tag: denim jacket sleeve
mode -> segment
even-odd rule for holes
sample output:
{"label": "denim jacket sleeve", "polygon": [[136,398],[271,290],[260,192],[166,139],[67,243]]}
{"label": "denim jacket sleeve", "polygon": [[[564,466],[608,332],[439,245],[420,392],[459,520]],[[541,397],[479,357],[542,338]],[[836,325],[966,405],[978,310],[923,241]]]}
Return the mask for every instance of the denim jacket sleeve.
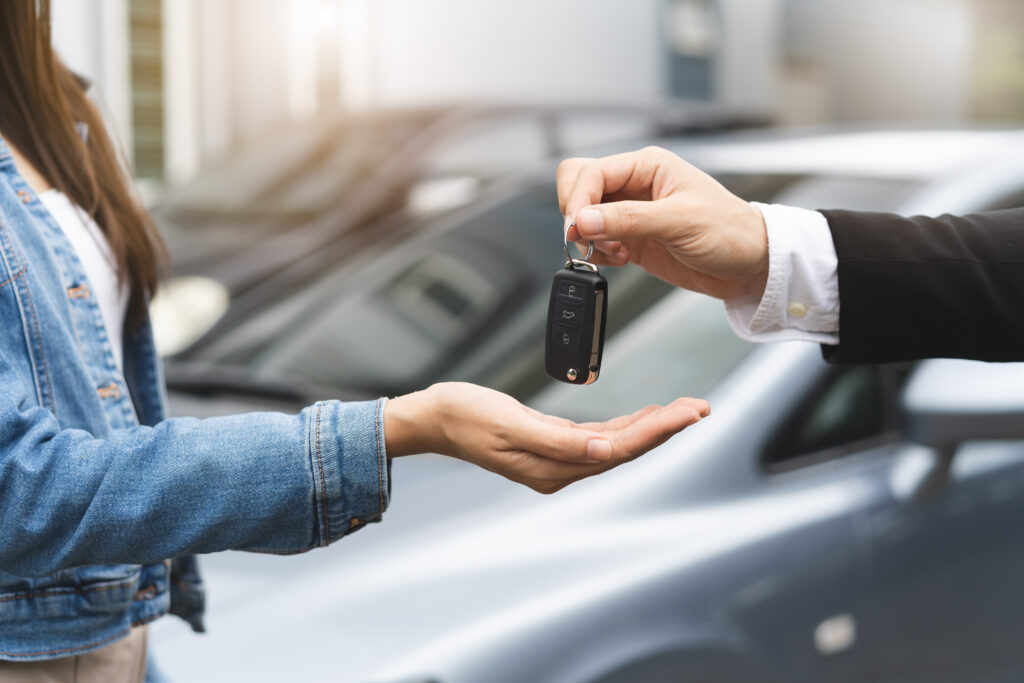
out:
{"label": "denim jacket sleeve", "polygon": [[42,576],[64,568],[88,564],[145,564],[188,553],[203,553],[227,549],[291,553],[326,545],[369,522],[378,521],[388,504],[388,470],[382,423],[385,401],[346,403],[327,401],[314,404],[297,415],[258,413],[201,420],[190,418],[168,419],[153,426],[116,430],[101,440],[82,430],[61,429],[53,413],[34,404],[20,378],[0,351],[0,570],[23,576]]}

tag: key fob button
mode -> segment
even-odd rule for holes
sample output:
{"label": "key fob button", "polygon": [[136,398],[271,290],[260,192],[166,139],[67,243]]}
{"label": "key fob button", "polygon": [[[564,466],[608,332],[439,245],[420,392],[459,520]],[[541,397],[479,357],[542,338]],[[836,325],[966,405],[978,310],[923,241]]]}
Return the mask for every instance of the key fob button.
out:
{"label": "key fob button", "polygon": [[575,351],[579,349],[579,344],[580,334],[577,328],[561,324],[553,325],[551,343],[557,348]]}
{"label": "key fob button", "polygon": [[584,288],[580,284],[568,281],[563,281],[559,283],[558,292],[559,297],[580,302],[582,302]]}
{"label": "key fob button", "polygon": [[556,322],[568,325],[578,326],[582,324],[583,314],[583,308],[582,303],[577,303],[560,299],[556,314]]}

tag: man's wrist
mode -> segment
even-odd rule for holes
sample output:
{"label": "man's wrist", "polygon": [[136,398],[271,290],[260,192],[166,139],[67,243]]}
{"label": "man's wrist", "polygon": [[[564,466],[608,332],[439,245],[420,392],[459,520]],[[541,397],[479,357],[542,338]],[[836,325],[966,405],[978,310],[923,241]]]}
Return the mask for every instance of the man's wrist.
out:
{"label": "man's wrist", "polygon": [[734,331],[743,338],[752,341],[802,340],[829,344],[837,342],[839,304],[836,277],[837,260],[826,220],[820,213],[794,207],[751,203],[762,214],[769,244],[769,263],[767,283],[762,294],[727,300],[726,310]]}
{"label": "man's wrist", "polygon": [[749,241],[753,266],[747,280],[747,291],[746,296],[760,299],[764,293],[768,282],[770,270],[769,243],[767,228],[763,213],[753,204],[744,201],[746,210],[744,223]]}
{"label": "man's wrist", "polygon": [[[687,202],[682,194],[671,209],[683,222],[677,236],[685,240],[685,246],[666,245],[670,250],[686,255],[685,267],[690,268],[708,280],[705,287],[694,287],[687,283],[675,283],[723,299],[760,298],[764,291],[770,274],[769,236],[763,215],[755,205],[728,193],[724,188],[720,188],[722,196],[715,196],[699,202]],[[676,239],[675,234],[665,239]]]}

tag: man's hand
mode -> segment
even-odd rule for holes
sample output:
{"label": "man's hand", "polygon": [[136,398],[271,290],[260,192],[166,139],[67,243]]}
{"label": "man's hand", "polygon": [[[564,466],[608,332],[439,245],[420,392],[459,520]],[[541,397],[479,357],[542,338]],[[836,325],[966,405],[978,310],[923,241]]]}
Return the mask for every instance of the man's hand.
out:
{"label": "man's hand", "polygon": [[434,452],[463,459],[544,493],[552,493],[578,480],[607,470],[638,457],[711,412],[704,400],[682,398],[665,407],[653,405],[632,414],[601,423],[575,424],[568,420],[542,414],[499,392],[467,383],[441,383],[422,391],[389,400],[383,416],[388,457],[424,452]]}
{"label": "man's hand", "polygon": [[[556,172],[559,201],[571,241],[595,240],[597,263],[615,265],[633,262],[671,284],[724,299],[762,295],[768,276],[768,244],[764,221],[758,209],[734,195],[709,176],[665,149],[650,147],[634,152],[597,159],[574,158],[563,161]],[[574,220],[577,227],[568,228]]]}

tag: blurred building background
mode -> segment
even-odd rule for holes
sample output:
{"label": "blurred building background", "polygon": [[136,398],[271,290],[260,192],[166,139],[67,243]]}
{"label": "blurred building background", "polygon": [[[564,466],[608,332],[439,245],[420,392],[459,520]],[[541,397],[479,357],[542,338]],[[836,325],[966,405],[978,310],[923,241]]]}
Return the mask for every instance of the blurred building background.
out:
{"label": "blurred building background", "polygon": [[512,3],[442,0],[54,0],[55,38],[60,52],[72,67],[94,79],[98,93],[141,178],[181,184],[203,167],[274,122],[303,120],[328,110],[366,110],[388,106],[483,101],[656,101],[669,96],[700,99],[771,113],[783,124],[884,121],[941,124],[1022,119],[1024,112],[1024,8],[1018,0],[626,0],[522,0]]}

